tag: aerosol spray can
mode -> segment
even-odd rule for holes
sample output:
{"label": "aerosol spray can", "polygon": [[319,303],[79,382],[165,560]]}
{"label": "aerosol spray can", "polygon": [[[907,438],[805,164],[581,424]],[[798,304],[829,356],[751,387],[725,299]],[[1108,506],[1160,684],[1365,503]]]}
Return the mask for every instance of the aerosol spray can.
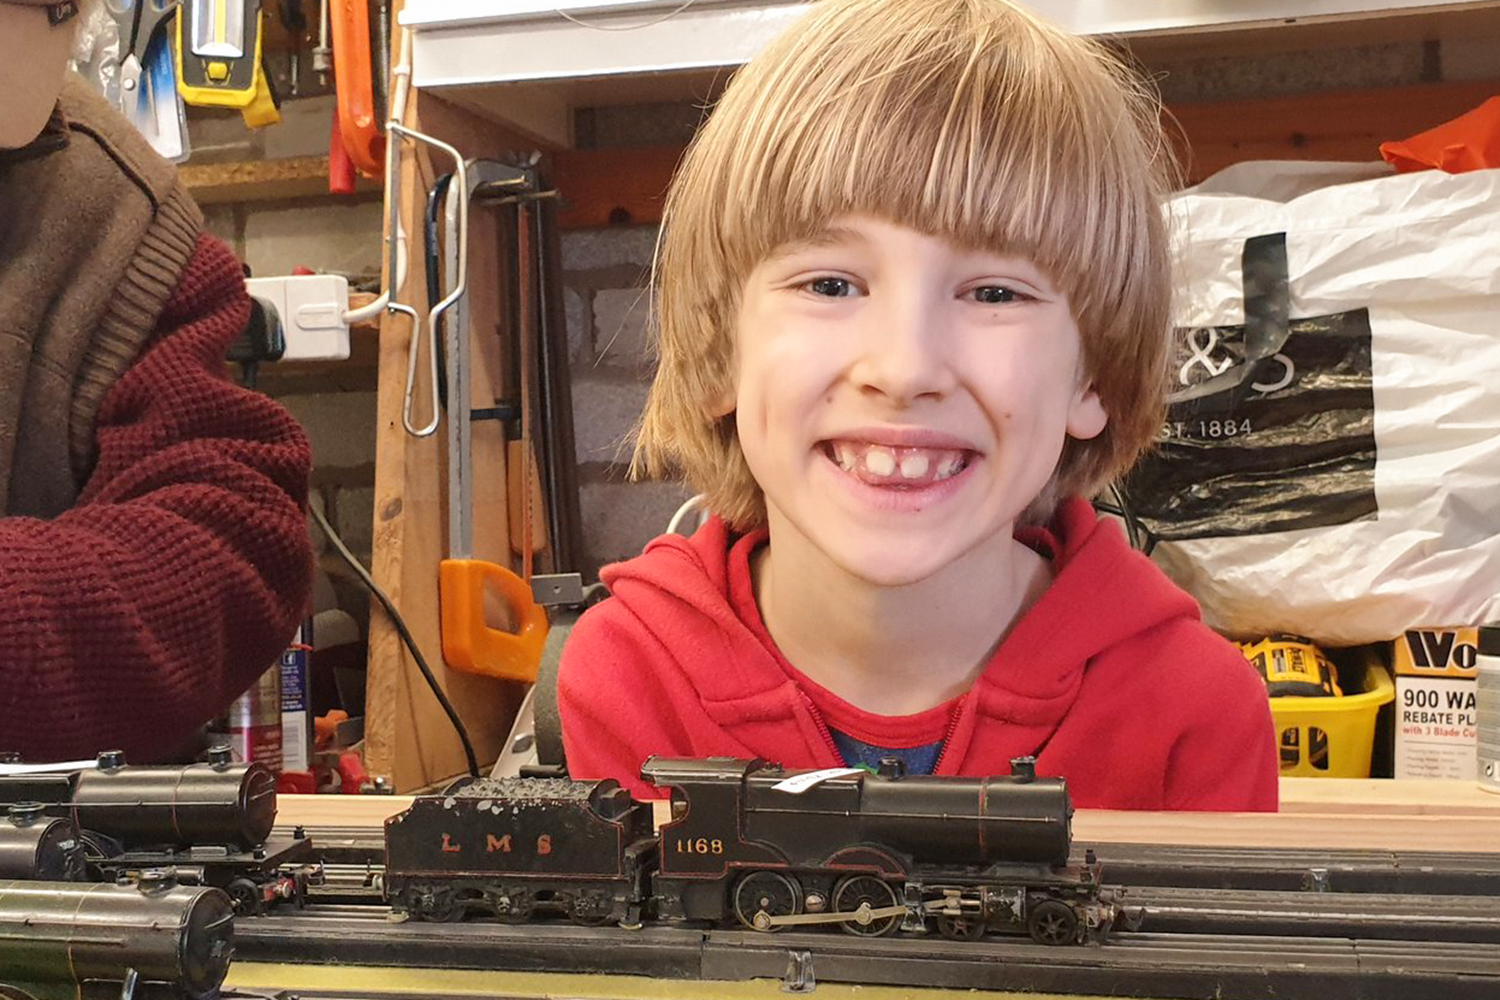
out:
{"label": "aerosol spray can", "polygon": [[1476,659],[1477,673],[1476,710],[1478,785],[1485,790],[1500,794],[1500,623],[1479,628],[1479,654]]}
{"label": "aerosol spray can", "polygon": [[216,742],[230,747],[236,761],[262,763],[278,773],[282,770],[283,760],[281,682],[281,667],[279,662],[264,673],[248,690],[234,701],[223,715],[210,724],[210,733]]}

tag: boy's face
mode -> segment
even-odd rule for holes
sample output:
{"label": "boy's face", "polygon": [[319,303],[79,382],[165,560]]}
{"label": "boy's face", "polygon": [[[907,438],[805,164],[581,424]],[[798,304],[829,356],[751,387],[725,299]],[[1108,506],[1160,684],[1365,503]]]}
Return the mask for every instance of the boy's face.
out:
{"label": "boy's face", "polygon": [[835,218],[818,240],[783,247],[750,273],[738,312],[736,390],[733,402],[740,445],[766,499],[771,525],[787,524],[786,540],[804,539],[854,577],[893,587],[925,580],[981,546],[1009,546],[1013,522],[1048,483],[1067,435],[1087,439],[1101,433],[1107,418],[1095,392],[1080,378],[1080,338],[1066,298],[1037,268],[1023,260],[974,251],[869,216]]}

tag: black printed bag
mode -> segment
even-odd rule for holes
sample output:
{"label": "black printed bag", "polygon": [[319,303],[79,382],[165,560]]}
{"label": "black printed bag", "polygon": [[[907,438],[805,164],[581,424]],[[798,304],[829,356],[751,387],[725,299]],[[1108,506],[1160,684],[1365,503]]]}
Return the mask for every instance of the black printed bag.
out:
{"label": "black printed bag", "polygon": [[1381,165],[1259,163],[1240,165],[1173,200],[1178,291],[1170,416],[1159,448],[1133,471],[1125,492],[1136,515],[1160,540],[1153,555],[1169,574],[1198,598],[1211,625],[1242,637],[1290,630],[1335,645],[1390,639],[1411,627],[1482,622],[1500,619],[1500,171],[1388,175]]}

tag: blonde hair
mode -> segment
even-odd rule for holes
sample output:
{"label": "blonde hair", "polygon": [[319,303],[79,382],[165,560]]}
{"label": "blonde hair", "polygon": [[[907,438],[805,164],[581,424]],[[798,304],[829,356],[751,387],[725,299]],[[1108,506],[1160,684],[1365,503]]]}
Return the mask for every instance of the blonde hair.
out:
{"label": "blonde hair", "polygon": [[1091,440],[1068,439],[1051,483],[1032,506],[1032,515],[1047,518],[1059,495],[1092,494],[1126,469],[1158,433],[1163,419],[1170,280],[1162,200],[1176,175],[1162,136],[1157,97],[1120,59],[1093,41],[1066,33],[1004,0],[824,0],[739,71],[689,148],[668,193],[652,279],[657,326],[658,369],[642,419],[632,465],[633,475],[682,474],[715,512],[740,531],[765,522],[765,501],[737,443],[733,416],[713,417],[715,404],[734,397],[734,321],[744,280],[775,248],[815,233],[840,214],[865,213],[970,247],[1030,258],[1067,294],[1081,333],[1084,370],[1110,418],[1104,432]]}

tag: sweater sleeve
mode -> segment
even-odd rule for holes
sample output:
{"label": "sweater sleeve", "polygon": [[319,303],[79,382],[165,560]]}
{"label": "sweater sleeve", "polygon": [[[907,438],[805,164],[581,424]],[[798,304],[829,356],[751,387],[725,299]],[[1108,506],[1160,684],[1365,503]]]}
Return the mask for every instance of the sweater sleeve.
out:
{"label": "sweater sleeve", "polygon": [[1200,678],[1203,688],[1195,700],[1201,711],[1187,724],[1172,747],[1166,773],[1165,808],[1175,810],[1228,811],[1276,811],[1278,806],[1279,764],[1275,731],[1265,686],[1253,668],[1231,649],[1211,663],[1205,663]]}
{"label": "sweater sleeve", "polygon": [[144,352],[107,394],[96,417],[97,462],[76,505],[51,521],[17,517],[0,520],[0,745],[35,760],[70,758],[117,746],[139,761],[169,754],[273,664],[306,610],[311,585],[311,549],[304,516],[312,452],[295,419],[270,399],[236,386],[226,376],[223,355],[248,321],[249,303],[238,262],[222,243],[203,235]]}
{"label": "sweater sleeve", "polygon": [[664,793],[640,779],[641,765],[651,754],[693,756],[692,743],[671,709],[676,699],[664,687],[663,678],[653,669],[650,644],[654,641],[619,599],[609,599],[589,610],[576,624],[565,645],[558,675],[558,707],[569,774],[576,779],[615,778],[638,798],[658,798]]}

